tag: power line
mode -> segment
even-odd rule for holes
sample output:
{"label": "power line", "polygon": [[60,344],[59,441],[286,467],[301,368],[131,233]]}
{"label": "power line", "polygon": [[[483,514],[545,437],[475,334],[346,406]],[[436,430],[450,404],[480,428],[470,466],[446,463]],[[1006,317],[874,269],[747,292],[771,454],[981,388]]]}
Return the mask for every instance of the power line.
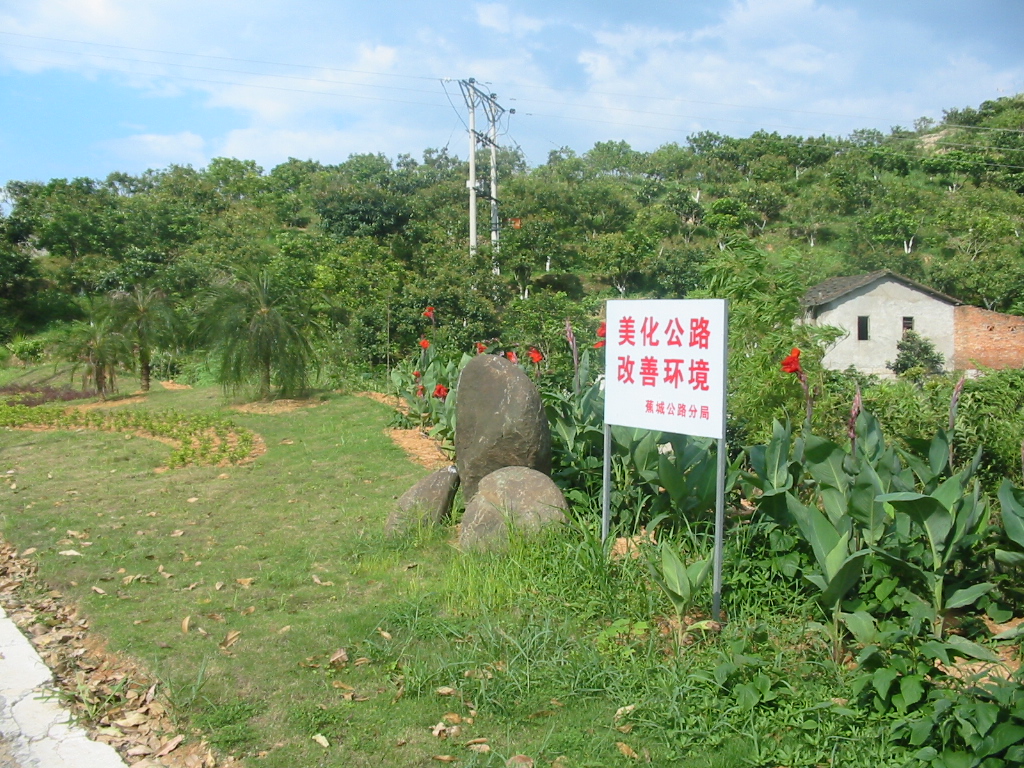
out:
{"label": "power line", "polygon": [[[1,35],[74,44],[186,57],[317,70],[431,81],[442,79],[435,76],[418,76],[397,74],[370,70],[361,70],[213,55],[163,50],[9,32],[0,32]],[[556,93],[577,94],[586,93],[590,95],[624,98],[643,98],[647,100],[674,103],[687,103],[750,110],[754,109],[786,113],[865,120],[875,122],[891,122],[891,118],[885,118],[820,111],[791,109],[768,106],[682,99],[678,97],[667,97],[648,95],[638,97],[636,93],[626,93],[610,91],[583,91],[540,85],[517,84],[512,87],[524,90],[544,90]],[[660,112],[599,105],[576,104],[576,108],[609,109],[619,111],[671,116],[698,120],[760,125],[765,125],[757,121],[707,117],[696,115],[673,115]],[[962,130],[1024,133],[1024,129],[1002,128],[946,123],[942,127]],[[538,103],[553,103],[562,104],[565,102],[536,99],[525,99]],[[799,131],[803,129],[793,126],[769,126]],[[167,62],[166,66],[194,66]],[[73,54],[75,52],[53,51],[59,53]],[[81,53],[85,55],[103,56],[99,54]],[[278,77],[289,77],[282,75],[268,75]],[[383,85],[367,87],[388,87]],[[146,62],[164,64],[164,62]]]}
{"label": "power line", "polygon": [[[338,98],[355,99],[443,108],[447,105],[428,102],[386,98],[345,93],[311,90],[258,84],[190,77],[185,75],[158,73],[122,72],[122,74],[153,78],[232,86],[286,92],[308,94]],[[21,60],[41,63],[56,63],[47,60],[25,58]],[[321,81],[330,84],[341,84],[334,81]]]}
{"label": "power line", "polygon": [[[368,87],[419,93],[427,93],[432,91],[421,89],[346,81],[299,76],[212,67],[200,65],[153,61],[85,52],[69,54],[132,63],[142,63],[165,67],[175,67],[236,74],[248,74],[256,76],[309,82]],[[0,47],[12,47],[61,55],[61,52],[8,43],[0,42]]]}
{"label": "power line", "polygon": [[256,60],[208,54],[200,54],[135,47],[112,44],[33,35],[12,32],[0,31],[0,35],[6,35],[20,37],[110,48],[168,55],[229,61],[299,68],[314,69],[349,73],[364,74],[421,80],[437,80],[437,77],[405,75],[375,71],[348,69],[262,60]]}

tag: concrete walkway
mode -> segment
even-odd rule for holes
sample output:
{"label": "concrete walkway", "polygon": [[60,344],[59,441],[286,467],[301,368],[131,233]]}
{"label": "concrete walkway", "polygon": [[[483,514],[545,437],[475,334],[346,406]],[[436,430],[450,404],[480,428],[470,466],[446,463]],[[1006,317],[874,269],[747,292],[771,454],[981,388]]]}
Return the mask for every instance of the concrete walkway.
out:
{"label": "concrete walkway", "polygon": [[56,692],[52,685],[52,675],[33,647],[0,606],[0,768],[125,768],[125,764],[115,750],[108,745],[91,741],[83,729],[70,724],[70,714],[59,706]]}

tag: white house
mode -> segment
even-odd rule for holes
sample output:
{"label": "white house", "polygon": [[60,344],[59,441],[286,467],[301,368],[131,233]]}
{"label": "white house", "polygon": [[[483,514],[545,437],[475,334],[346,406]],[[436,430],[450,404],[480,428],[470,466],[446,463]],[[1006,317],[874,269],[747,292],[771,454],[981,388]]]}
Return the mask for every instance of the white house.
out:
{"label": "white house", "polygon": [[846,332],[824,356],[823,365],[832,370],[844,370],[851,366],[863,373],[892,376],[885,364],[897,357],[897,343],[907,330],[912,330],[932,342],[943,356],[947,371],[954,367],[956,354],[956,310],[960,301],[888,270],[881,270],[870,274],[831,278],[810,289],[802,301],[805,312],[803,322],[837,327]]}

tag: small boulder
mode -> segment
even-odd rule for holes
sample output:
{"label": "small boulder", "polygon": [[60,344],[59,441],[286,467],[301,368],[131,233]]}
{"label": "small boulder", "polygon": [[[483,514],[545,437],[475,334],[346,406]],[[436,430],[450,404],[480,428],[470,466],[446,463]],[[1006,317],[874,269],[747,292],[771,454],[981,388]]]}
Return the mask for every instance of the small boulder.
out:
{"label": "small boulder", "polygon": [[421,527],[430,527],[442,524],[449,516],[455,494],[459,484],[459,476],[455,466],[450,466],[433,473],[419,481],[398,499],[397,507],[389,516],[385,525],[385,535],[396,536]]}
{"label": "small boulder", "polygon": [[496,355],[478,355],[465,366],[459,378],[456,412],[455,450],[458,470],[467,502],[473,499],[481,478],[500,468],[514,466],[529,467],[547,475],[551,473],[551,440],[549,427],[539,391],[520,366]]}
{"label": "small boulder", "polygon": [[514,466],[499,469],[485,476],[480,482],[477,492],[467,505],[461,524],[459,541],[462,548],[488,548],[505,546],[508,541],[508,530],[510,526],[524,531],[535,532],[548,524],[566,522],[564,511],[569,507],[561,491],[547,475],[526,467]]}

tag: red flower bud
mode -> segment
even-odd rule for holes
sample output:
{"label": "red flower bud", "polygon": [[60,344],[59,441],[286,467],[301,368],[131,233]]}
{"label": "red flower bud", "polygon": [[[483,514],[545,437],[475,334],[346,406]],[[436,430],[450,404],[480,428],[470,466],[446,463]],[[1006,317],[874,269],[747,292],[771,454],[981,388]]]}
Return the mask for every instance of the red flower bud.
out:
{"label": "red flower bud", "polygon": [[447,396],[449,392],[449,388],[448,388],[442,384],[437,384],[433,393],[434,397],[444,400]]}
{"label": "red flower bud", "polygon": [[487,351],[487,345],[481,342],[476,342],[476,350],[479,355]]}
{"label": "red flower bud", "polygon": [[544,356],[540,351],[533,347],[531,347],[528,352],[530,359],[534,364],[538,364],[544,360]]}
{"label": "red flower bud", "polygon": [[435,308],[432,306],[427,306],[425,310],[422,314],[429,319],[433,320],[435,315]]}
{"label": "red flower bud", "polygon": [[518,357],[514,351],[508,351],[506,354],[507,359],[514,364],[518,364]]}
{"label": "red flower bud", "polygon": [[422,349],[427,350],[430,346],[430,342],[425,338],[421,338],[419,345]]}

